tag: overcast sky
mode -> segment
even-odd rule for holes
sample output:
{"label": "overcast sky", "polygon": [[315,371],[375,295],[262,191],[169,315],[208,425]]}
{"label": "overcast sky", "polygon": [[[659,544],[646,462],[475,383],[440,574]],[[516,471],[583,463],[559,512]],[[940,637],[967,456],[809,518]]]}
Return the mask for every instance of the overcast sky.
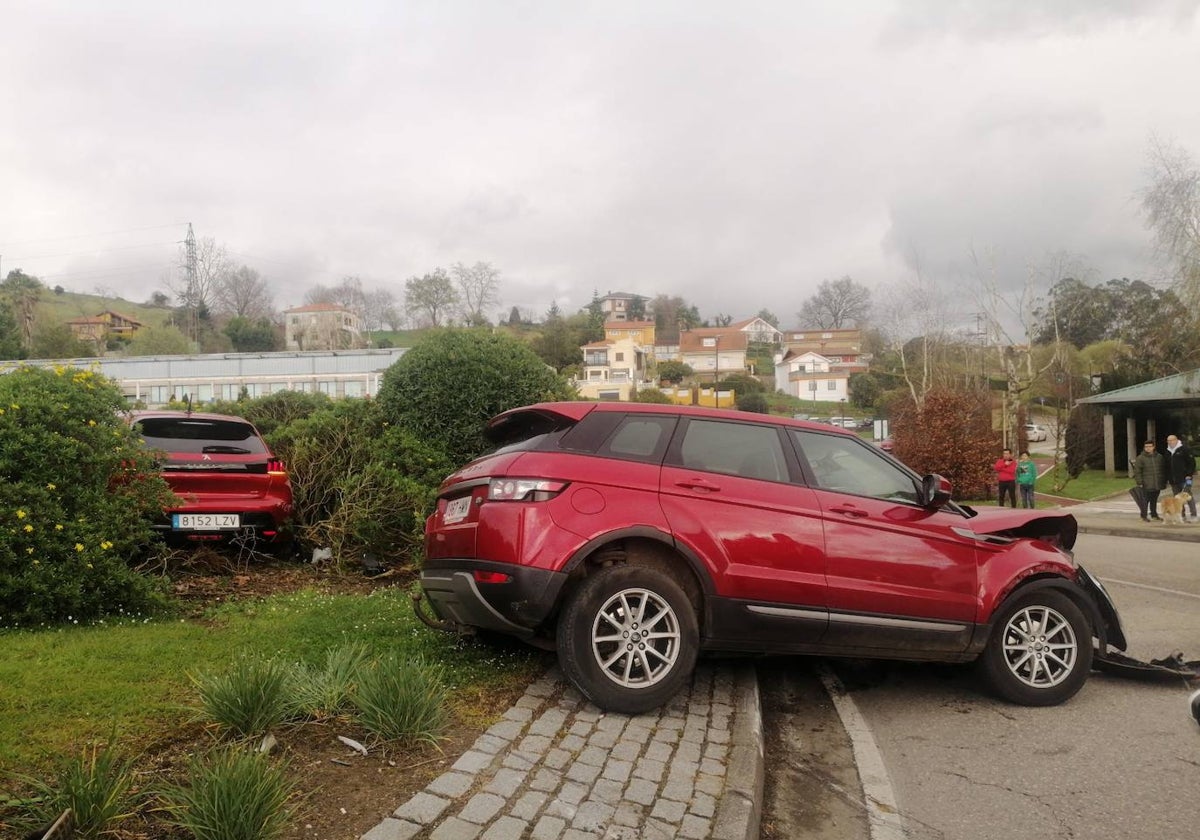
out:
{"label": "overcast sky", "polygon": [[402,298],[404,279],[458,262],[489,261],[502,271],[501,314],[514,305],[540,317],[554,300],[567,312],[587,304],[594,290],[681,295],[709,316],[749,317],[765,306],[787,326],[821,281],[848,275],[877,290],[912,273],[912,258],[966,297],[969,252],[987,254],[1002,282],[1016,284],[1050,252],[1065,251],[1084,259],[1098,281],[1123,276],[1152,280],[1161,275],[1138,203],[1152,136],[1200,154],[1200,16],[1196,0],[1138,0],[762,2],[749,1],[343,2],[0,0],[0,272],[18,268],[73,291],[110,290],[138,302],[163,288],[188,224],[270,279],[279,309],[300,304],[307,288],[355,275]]}

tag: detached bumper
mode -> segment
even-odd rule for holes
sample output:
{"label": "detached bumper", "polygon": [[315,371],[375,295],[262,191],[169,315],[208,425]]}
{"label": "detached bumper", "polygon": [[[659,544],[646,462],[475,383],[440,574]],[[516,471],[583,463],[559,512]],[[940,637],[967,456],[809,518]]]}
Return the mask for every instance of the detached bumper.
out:
{"label": "detached bumper", "polygon": [[1078,566],[1078,584],[1090,597],[1095,606],[1101,624],[1096,627],[1097,635],[1101,642],[1101,651],[1104,651],[1106,645],[1123,651],[1127,649],[1127,643],[1118,613],[1107,591],[1101,582],[1083,567]]}
{"label": "detached bumper", "polygon": [[[567,575],[561,573],[485,561],[440,559],[420,572],[420,586],[432,609],[439,619],[449,624],[491,630],[521,637],[532,636],[535,631],[553,612]],[[477,571],[505,576],[503,582],[480,582],[475,575]]]}

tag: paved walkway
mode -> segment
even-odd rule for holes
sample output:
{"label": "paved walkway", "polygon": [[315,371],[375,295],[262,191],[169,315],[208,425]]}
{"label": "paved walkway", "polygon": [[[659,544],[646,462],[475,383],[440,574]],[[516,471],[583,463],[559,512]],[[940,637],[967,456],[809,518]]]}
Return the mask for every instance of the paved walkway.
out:
{"label": "paved walkway", "polygon": [[756,673],[746,661],[707,662],[698,665],[690,688],[656,712],[634,716],[606,713],[589,703],[554,670],[532,684],[518,702],[443,774],[363,836],[363,840],[520,840],[648,839],[747,840],[758,837],[763,780],[762,730]]}
{"label": "paved walkway", "polygon": [[[690,688],[657,712],[634,716],[606,713],[589,703],[554,670],[530,685],[521,699],[444,773],[363,836],[363,840],[543,840],[651,840],[677,838],[696,840],[753,840],[758,837],[764,774],[761,713],[755,673],[749,659],[701,661]],[[1134,501],[1126,495],[1069,507],[1084,533],[1200,542],[1200,524],[1174,525],[1141,522]]]}

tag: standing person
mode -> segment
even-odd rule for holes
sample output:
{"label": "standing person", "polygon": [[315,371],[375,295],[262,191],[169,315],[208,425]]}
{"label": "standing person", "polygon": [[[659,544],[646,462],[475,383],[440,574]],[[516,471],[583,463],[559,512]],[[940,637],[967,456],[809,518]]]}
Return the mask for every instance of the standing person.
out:
{"label": "standing person", "polygon": [[994,469],[996,475],[998,487],[998,505],[1003,507],[1006,494],[1010,498],[1012,507],[1017,508],[1016,495],[1016,479],[1017,463],[1012,457],[1011,449],[1005,448],[1002,452],[1002,457],[995,462]]}
{"label": "standing person", "polygon": [[1143,450],[1134,461],[1133,469],[1135,484],[1144,490],[1146,498],[1146,511],[1150,514],[1143,513],[1141,517],[1143,521],[1160,520],[1157,511],[1157,502],[1160,491],[1167,486],[1167,464],[1162,454],[1157,452],[1153,441],[1146,441]]}
{"label": "standing person", "polygon": [[1016,477],[1017,485],[1020,492],[1021,508],[1035,509],[1034,494],[1034,488],[1037,476],[1037,468],[1029,453],[1026,451],[1021,453],[1017,466]]}
{"label": "standing person", "polygon": [[[1196,460],[1190,449],[1174,434],[1167,436],[1167,449],[1166,460],[1168,471],[1168,480],[1171,486],[1173,494],[1177,495],[1185,490],[1192,495],[1193,476],[1196,466]],[[1188,505],[1192,518],[1196,520],[1197,512],[1195,499],[1190,499]],[[1186,511],[1181,511],[1184,523],[1188,521]]]}

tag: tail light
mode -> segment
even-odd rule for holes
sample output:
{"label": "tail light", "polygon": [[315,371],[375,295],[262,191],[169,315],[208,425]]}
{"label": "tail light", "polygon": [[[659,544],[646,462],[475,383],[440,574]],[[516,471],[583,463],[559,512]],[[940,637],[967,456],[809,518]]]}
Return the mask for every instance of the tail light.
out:
{"label": "tail light", "polygon": [[544,479],[500,478],[490,480],[488,491],[488,500],[493,501],[544,501],[555,497],[568,486],[568,482]]}
{"label": "tail light", "polygon": [[270,459],[267,463],[267,471],[268,475],[281,476],[285,476],[287,475],[284,463],[278,459]]}
{"label": "tail light", "polygon": [[502,584],[512,582],[512,576],[502,573],[478,569],[473,571],[473,577],[476,582],[484,584]]}

